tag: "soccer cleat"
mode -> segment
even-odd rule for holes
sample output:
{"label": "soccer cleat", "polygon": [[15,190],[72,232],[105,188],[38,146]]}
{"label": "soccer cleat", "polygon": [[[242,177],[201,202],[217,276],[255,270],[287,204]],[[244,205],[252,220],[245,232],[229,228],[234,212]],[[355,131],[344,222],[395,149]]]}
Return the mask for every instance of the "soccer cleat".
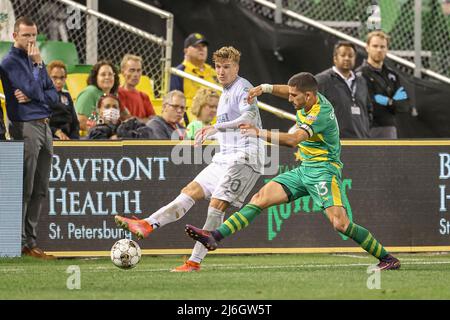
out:
{"label": "soccer cleat", "polygon": [[148,237],[149,234],[153,231],[153,227],[146,221],[145,220],[141,220],[135,217],[133,217],[133,219],[126,218],[122,216],[116,215],[114,218],[117,225],[118,226],[124,229],[129,231],[133,234],[137,236],[138,239],[142,239]]}
{"label": "soccer cleat", "polygon": [[194,226],[188,224],[185,228],[185,231],[187,235],[196,241],[198,241],[204,245],[208,250],[209,251],[213,251],[217,249],[218,245],[215,239],[212,235],[211,232],[197,228]]}
{"label": "soccer cleat", "polygon": [[386,255],[386,256],[382,258],[377,266],[379,270],[395,270],[399,269],[401,265],[400,261],[396,258],[389,254]]}
{"label": "soccer cleat", "polygon": [[198,263],[188,260],[186,260],[183,265],[177,267],[171,270],[171,272],[187,272],[200,271],[200,263]]}

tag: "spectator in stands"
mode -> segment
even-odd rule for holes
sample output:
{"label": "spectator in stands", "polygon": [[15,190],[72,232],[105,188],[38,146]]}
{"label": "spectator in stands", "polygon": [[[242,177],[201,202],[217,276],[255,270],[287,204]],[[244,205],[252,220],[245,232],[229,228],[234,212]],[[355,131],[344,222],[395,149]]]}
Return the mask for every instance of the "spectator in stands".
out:
{"label": "spectator in stands", "polygon": [[172,90],[163,97],[162,113],[161,116],[156,116],[147,123],[147,126],[152,129],[152,139],[171,140],[182,140],[185,138],[186,132],[185,128],[180,123],[186,111],[186,99],[183,93],[177,90]]}
{"label": "spectator in stands", "polygon": [[[103,60],[96,63],[91,70],[87,82],[88,86],[79,94],[76,100],[75,105],[80,125],[81,135],[85,135],[86,130],[88,129],[87,124],[89,117],[93,118],[96,110],[96,106],[99,99],[103,94],[117,94],[119,83],[119,75],[117,69],[110,61]],[[128,111],[122,108],[121,115],[123,118],[127,118]]]}
{"label": "spectator in stands", "polygon": [[130,115],[136,117],[141,121],[145,123],[156,114],[149,97],[146,93],[137,90],[136,88],[142,76],[142,58],[136,55],[126,54],[123,58],[121,64],[121,71],[126,82],[119,88],[118,92],[121,103],[130,113]]}
{"label": "spectator in stands", "polygon": [[6,140],[6,135],[5,137],[6,131],[6,126],[5,126],[3,118],[4,118],[3,112],[3,108],[1,106],[0,109],[0,140]]}
{"label": "spectator in stands", "polygon": [[115,95],[111,94],[103,94],[99,99],[97,104],[98,116],[96,120],[96,124],[89,129],[88,139],[117,139],[117,129],[120,123],[120,102],[119,98]]}
{"label": "spectator in stands", "polygon": [[217,112],[219,97],[218,93],[216,91],[206,88],[200,88],[194,97],[192,104],[192,108],[191,112],[198,120],[190,122],[187,128],[187,138],[193,140],[197,131],[203,127],[211,124]]}
{"label": "spectator in stands", "polygon": [[58,94],[58,102],[50,104],[52,112],[50,119],[50,127],[54,138],[62,140],[79,139],[79,123],[70,93],[63,89],[65,85],[67,73],[66,65],[62,61],[56,60],[50,63],[47,67],[47,71],[53,83]]}
{"label": "spectator in stands", "polygon": [[152,129],[146,126],[145,124],[134,117],[132,117],[124,121],[123,121],[117,129],[117,137],[124,139],[152,139]]}
{"label": "spectator in stands", "polygon": [[398,136],[397,131],[396,118],[395,116],[397,112],[409,112],[411,108],[408,95],[405,89],[400,82],[399,75],[392,69],[386,66],[384,62],[388,50],[389,38],[383,31],[374,31],[368,34],[366,49],[368,57],[357,70],[366,80],[373,107],[373,122],[370,131],[370,138],[396,139]]}
{"label": "spectator in stands", "polygon": [[352,138],[354,139],[369,138],[371,108],[372,108],[366,82],[363,76],[357,75],[352,71],[355,66],[356,54],[356,47],[351,42],[345,41],[338,41],[334,48],[333,57],[334,66],[316,75],[319,90],[332,104],[338,121],[341,138]]}
{"label": "spectator in stands", "polygon": [[[184,40],[184,61],[175,68],[210,82],[217,83],[217,78],[215,69],[206,63],[208,56],[208,42],[202,34],[196,33],[192,33]],[[171,75],[170,90],[178,90],[184,93],[186,100],[186,104],[187,108],[190,108],[192,104],[192,100],[201,85],[191,80],[174,75]],[[191,119],[185,113],[184,120],[185,124],[188,125]]]}
{"label": "spectator in stands", "polygon": [[15,22],[13,35],[14,44],[1,63],[0,72],[5,95],[8,117],[10,121],[9,132],[13,139],[24,141],[24,153],[23,190],[22,254],[43,259],[52,259],[56,257],[48,255],[37,246],[37,233],[40,214],[48,192],[53,146],[52,136],[49,124],[49,117],[51,113],[50,104],[58,102],[58,95],[48,74],[36,42],[38,31],[35,22],[27,17],[20,17]]}

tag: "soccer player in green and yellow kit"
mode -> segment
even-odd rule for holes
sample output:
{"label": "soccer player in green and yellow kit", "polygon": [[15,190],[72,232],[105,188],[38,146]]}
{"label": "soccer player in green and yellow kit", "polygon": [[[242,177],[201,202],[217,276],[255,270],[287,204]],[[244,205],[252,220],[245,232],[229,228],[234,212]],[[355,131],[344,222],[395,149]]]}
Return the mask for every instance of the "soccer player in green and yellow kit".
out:
{"label": "soccer player in green and yellow kit", "polygon": [[270,142],[293,147],[299,147],[302,162],[300,166],[288,172],[279,175],[269,182],[254,195],[249,203],[229,217],[223,224],[213,231],[202,230],[191,225],[186,225],[186,233],[195,240],[200,242],[209,250],[215,250],[222,239],[245,227],[266,208],[275,205],[293,201],[301,197],[310,195],[317,204],[324,210],[334,229],[351,238],[370,254],[380,260],[378,266],[379,270],[400,269],[400,261],[388,253],[385,249],[372,235],[367,229],[352,222],[348,219],[342,198],[343,191],[341,181],[341,173],[343,165],[340,160],[341,146],[339,136],[339,129],[333,108],[329,101],[317,91],[318,86],[316,80],[312,74],[303,72],[295,75],[289,80],[288,85],[275,85],[263,84],[250,90],[248,98],[249,101],[263,93],[271,93],[278,96],[288,98],[297,111],[297,130],[292,133],[283,133],[258,129],[251,125],[241,125],[241,133],[266,139]]}

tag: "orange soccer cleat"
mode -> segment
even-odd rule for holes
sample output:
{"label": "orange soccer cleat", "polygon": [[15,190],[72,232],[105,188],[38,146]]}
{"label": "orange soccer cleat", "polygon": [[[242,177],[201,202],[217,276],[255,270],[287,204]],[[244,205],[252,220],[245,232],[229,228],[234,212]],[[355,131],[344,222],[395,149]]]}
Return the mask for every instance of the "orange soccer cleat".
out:
{"label": "orange soccer cleat", "polygon": [[122,228],[131,232],[132,234],[136,235],[138,239],[142,239],[148,237],[149,234],[153,231],[153,227],[146,221],[145,220],[141,220],[135,217],[133,217],[133,219],[123,217],[123,216],[116,215],[114,218],[117,225],[118,226]]}
{"label": "orange soccer cleat", "polygon": [[195,262],[188,260],[186,260],[183,265],[177,267],[171,270],[171,272],[187,272],[200,271],[200,263]]}

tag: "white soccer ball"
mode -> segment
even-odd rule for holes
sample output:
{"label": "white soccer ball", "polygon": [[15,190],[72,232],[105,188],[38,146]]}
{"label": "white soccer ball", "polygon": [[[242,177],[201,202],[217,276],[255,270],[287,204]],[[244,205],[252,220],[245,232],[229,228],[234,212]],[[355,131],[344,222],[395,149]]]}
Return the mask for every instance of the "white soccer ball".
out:
{"label": "white soccer ball", "polygon": [[115,243],[112,247],[111,252],[111,259],[114,265],[122,269],[130,269],[135,267],[139,262],[141,258],[141,250],[139,246],[136,241],[125,239],[121,239]]}

